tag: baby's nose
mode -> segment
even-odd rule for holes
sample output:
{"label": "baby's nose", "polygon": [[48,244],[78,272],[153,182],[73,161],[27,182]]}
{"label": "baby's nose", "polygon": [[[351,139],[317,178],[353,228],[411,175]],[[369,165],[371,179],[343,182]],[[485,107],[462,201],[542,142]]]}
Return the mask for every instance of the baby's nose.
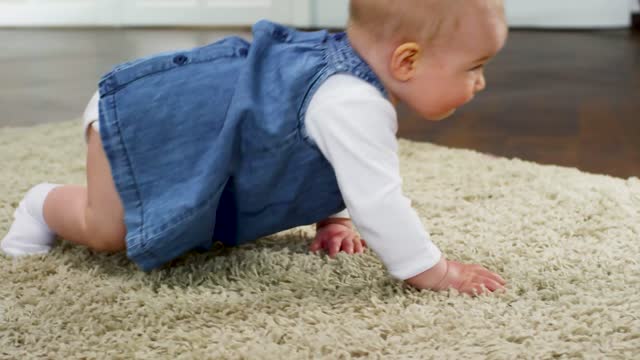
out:
{"label": "baby's nose", "polygon": [[484,75],[481,75],[476,82],[476,86],[475,91],[477,93],[485,89],[486,85],[486,83]]}

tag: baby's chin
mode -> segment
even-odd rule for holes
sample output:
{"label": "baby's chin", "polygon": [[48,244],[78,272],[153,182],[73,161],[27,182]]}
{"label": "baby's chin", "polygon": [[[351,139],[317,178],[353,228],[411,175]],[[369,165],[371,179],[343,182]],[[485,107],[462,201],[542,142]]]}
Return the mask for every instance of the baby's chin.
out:
{"label": "baby's chin", "polygon": [[445,119],[449,117],[455,113],[456,109],[455,108],[451,110],[450,110],[447,112],[442,114],[430,116],[426,116],[427,119],[433,121],[440,121]]}

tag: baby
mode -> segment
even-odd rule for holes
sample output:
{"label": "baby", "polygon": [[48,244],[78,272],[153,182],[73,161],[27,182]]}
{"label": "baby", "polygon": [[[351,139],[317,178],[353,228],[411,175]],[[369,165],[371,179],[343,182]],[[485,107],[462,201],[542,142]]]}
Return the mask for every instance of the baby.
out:
{"label": "baby", "polygon": [[[126,251],[129,258],[145,271],[154,269],[187,252],[209,250],[216,240],[231,247],[296,226],[316,223],[317,233],[310,250],[326,249],[332,257],[339,251],[360,253],[366,245],[380,258],[391,276],[419,289],[442,290],[452,288],[470,295],[504,289],[504,279],[479,265],[464,264],[446,259],[431,241],[410,201],[403,193],[397,151],[397,117],[394,106],[401,101],[429,120],[443,120],[485,88],[483,66],[502,48],[508,34],[501,0],[352,0],[347,33],[303,32],[265,21],[254,24],[252,43],[235,36],[195,49],[161,54],[118,65],[100,80],[99,89],[85,111],[84,129],[87,145],[87,186],[42,183],[32,188],[16,208],[14,223],[0,244],[0,249],[12,256],[47,253],[57,236],[97,251],[112,252]],[[368,241],[361,240],[355,229]]]}

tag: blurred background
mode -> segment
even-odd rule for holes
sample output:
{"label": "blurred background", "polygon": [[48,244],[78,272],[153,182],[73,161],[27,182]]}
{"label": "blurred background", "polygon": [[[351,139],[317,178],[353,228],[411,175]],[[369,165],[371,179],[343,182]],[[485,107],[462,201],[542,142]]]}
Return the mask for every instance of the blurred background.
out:
{"label": "blurred background", "polygon": [[[400,137],[453,147],[473,149],[498,156],[515,157],[541,163],[577,167],[584,171],[623,177],[640,176],[640,59],[639,0],[504,0],[511,33],[506,47],[486,68],[487,90],[449,119],[439,122],[430,122],[420,118],[409,109],[400,106]],[[117,63],[158,52],[202,45],[234,33],[250,39],[250,25],[263,18],[306,29],[329,28],[336,31],[343,29],[347,18],[348,0],[0,0],[0,43],[5,50],[0,53],[0,128],[6,126],[28,126],[46,122],[58,122],[79,118],[101,75]]]}

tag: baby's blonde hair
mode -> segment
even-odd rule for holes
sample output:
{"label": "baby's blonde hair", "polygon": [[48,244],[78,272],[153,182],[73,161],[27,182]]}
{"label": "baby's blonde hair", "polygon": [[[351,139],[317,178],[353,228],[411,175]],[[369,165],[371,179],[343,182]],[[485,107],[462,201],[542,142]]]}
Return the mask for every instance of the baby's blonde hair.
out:
{"label": "baby's blonde hair", "polygon": [[[433,43],[436,39],[445,40],[444,34],[452,35],[459,28],[461,23],[460,8],[467,5],[464,0],[350,0],[350,11],[349,26],[358,26],[376,39],[398,42],[412,41],[427,44]],[[495,5],[502,1],[491,0]]]}

